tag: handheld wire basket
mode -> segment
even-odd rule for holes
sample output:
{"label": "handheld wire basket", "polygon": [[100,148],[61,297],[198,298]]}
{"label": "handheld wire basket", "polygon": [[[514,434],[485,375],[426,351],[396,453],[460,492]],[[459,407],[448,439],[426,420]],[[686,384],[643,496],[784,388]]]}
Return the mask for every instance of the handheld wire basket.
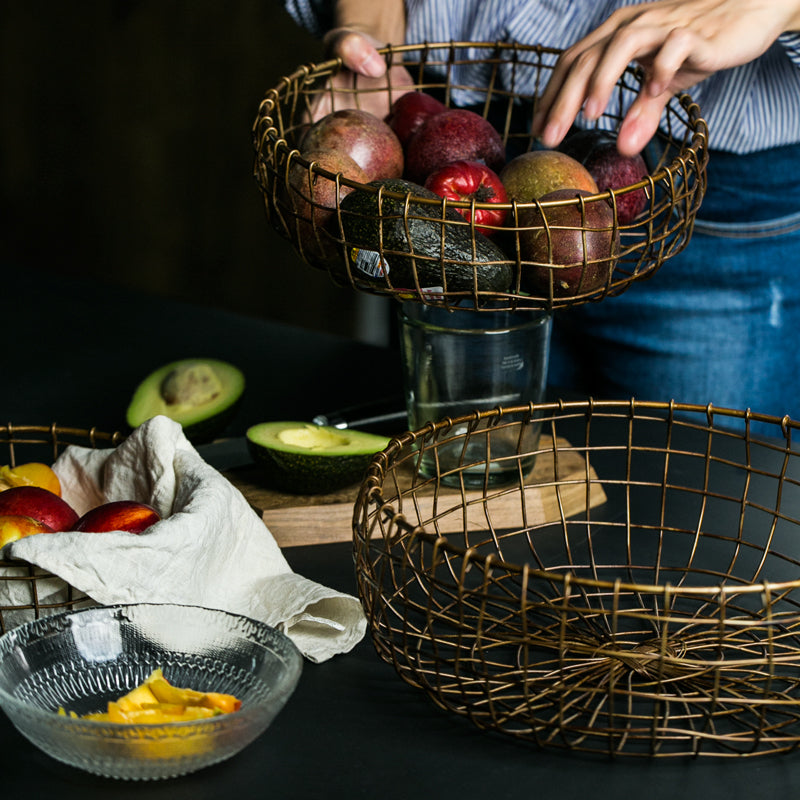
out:
{"label": "handheld wire basket", "polygon": [[[616,756],[752,756],[791,751],[800,744],[800,454],[791,444],[800,423],[745,412],[669,403],[587,401],[497,410],[430,424],[394,440],[372,463],[361,488],[354,514],[354,547],[359,589],[377,652],[408,683],[423,690],[439,707],[471,720],[475,725],[545,747]],[[507,461],[513,481],[494,488],[488,479],[493,459],[469,457],[471,439],[484,441],[531,424],[542,425],[539,446]],[[425,478],[418,471],[422,458],[455,445],[464,457]],[[482,489],[469,489],[459,477],[476,470],[487,477]],[[751,437],[749,422],[755,418],[774,429],[774,437]],[[533,454],[537,461],[533,474],[521,467]],[[744,433],[725,426],[744,419]]]}
{"label": "handheld wire basket", "polygon": [[[388,67],[388,89],[364,89],[354,80],[349,86],[335,87],[330,81],[343,70],[340,59],[302,66],[265,94],[254,123],[255,177],[263,196],[269,222],[309,264],[327,271],[335,283],[369,293],[450,306],[469,304],[476,309],[552,308],[594,301],[623,292],[632,282],[650,276],[669,258],[685,248],[705,190],[708,130],[696,104],[686,94],[674,97],[665,110],[660,131],[649,146],[649,176],[636,184],[590,196],[559,201],[495,204],[432,199],[408,190],[374,186],[331,171],[304,157],[301,144],[315,105],[323,97],[332,110],[360,106],[379,97],[387,114],[394,99],[412,87],[437,96],[448,106],[468,107],[490,120],[501,135],[508,158],[537,147],[529,129],[536,101],[560,51],[537,45],[450,42],[382,48]],[[617,83],[617,104],[593,125],[616,131],[625,110],[641,87],[642,72],[630,67]],[[506,224],[494,231],[488,256],[483,252],[484,236],[475,227],[475,211],[501,207],[507,214]],[[620,223],[616,208],[626,195],[643,191],[648,195],[645,208],[632,222]],[[577,231],[584,244],[570,262],[553,253],[559,231]],[[412,74],[413,86],[392,86],[392,67],[401,64]],[[537,232],[546,237],[547,256],[532,253],[529,243]],[[593,237],[606,238],[610,247],[597,254],[586,242]],[[579,216],[567,221],[557,218],[557,207],[571,206]],[[595,221],[599,204],[612,209],[611,221]],[[354,193],[360,200],[358,212],[343,198]],[[371,221],[373,233],[363,236],[355,234]],[[534,88],[532,97],[515,89],[520,85]],[[470,222],[455,212],[469,209]],[[399,239],[385,232],[400,229]]]}
{"label": "handheld wire basket", "polygon": [[[61,578],[21,560],[4,560],[0,557],[0,635],[22,623],[58,612],[89,604],[90,600]],[[120,433],[106,433],[95,430],[60,426],[16,425],[9,423],[0,427],[0,464],[14,466],[33,461],[51,464],[69,444],[93,448],[115,446],[125,437]]]}

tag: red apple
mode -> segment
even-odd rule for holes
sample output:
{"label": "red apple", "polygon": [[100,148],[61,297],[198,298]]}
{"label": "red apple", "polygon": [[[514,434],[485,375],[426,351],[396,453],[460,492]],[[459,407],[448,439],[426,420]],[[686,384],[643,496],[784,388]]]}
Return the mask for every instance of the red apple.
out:
{"label": "red apple", "polygon": [[429,117],[447,110],[447,106],[432,96],[421,91],[412,91],[403,95],[393,103],[386,121],[395,133],[403,146],[405,147],[411,138]]}
{"label": "red apple", "polygon": [[79,516],[76,511],[64,500],[54,493],[44,488],[32,486],[18,486],[0,492],[0,515],[17,515],[28,516],[46,525],[53,531],[73,530]]}
{"label": "red apple", "polygon": [[499,171],[505,162],[505,152],[502,138],[490,123],[477,113],[466,109],[450,109],[428,117],[408,143],[406,154],[406,178],[422,185],[429,175],[447,164],[458,160],[481,161],[494,171]]}
{"label": "red apple", "polygon": [[[441,197],[466,202],[474,200],[478,203],[506,204],[508,200],[505,189],[498,175],[483,163],[470,161],[455,161],[430,174],[424,186]],[[507,209],[475,209],[475,229],[486,235],[491,235],[504,223],[507,213]],[[471,209],[456,209],[467,221],[471,221]]]}
{"label": "red apple", "polygon": [[29,516],[19,515],[0,515],[0,548],[11,542],[25,537],[31,535],[41,533],[53,533],[52,528],[37,520]]}
{"label": "red apple", "polygon": [[124,531],[137,534],[141,533],[161,519],[157,511],[147,504],[135,501],[122,500],[108,502],[87,511],[77,522],[74,530],[96,533],[114,531]]}
{"label": "red apple", "polygon": [[325,116],[312,125],[302,141],[301,154],[325,151],[339,151],[349,156],[364,172],[370,180],[401,177],[404,165],[403,150],[399,140],[387,123],[368,112],[358,109],[341,109]]}

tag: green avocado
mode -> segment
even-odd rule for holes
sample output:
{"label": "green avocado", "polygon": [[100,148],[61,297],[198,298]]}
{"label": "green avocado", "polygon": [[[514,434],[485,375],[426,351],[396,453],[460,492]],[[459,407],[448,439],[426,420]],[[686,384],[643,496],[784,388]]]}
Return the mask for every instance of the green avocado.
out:
{"label": "green avocado", "polygon": [[[383,193],[379,194],[364,190],[351,192],[340,203],[342,235],[349,246],[347,253],[353,278],[372,286],[400,289],[457,292],[507,292],[512,286],[513,269],[504,252],[487,237],[477,231],[474,235],[459,212],[448,206],[443,213],[442,198],[426,188],[402,179],[373,180],[369,185],[404,197],[396,198]],[[430,204],[413,200],[408,196],[437,201]]]}
{"label": "green avocado", "polygon": [[314,425],[310,423],[291,421],[276,421],[257,424],[246,430],[247,445],[254,460],[262,469],[264,476],[271,487],[288,493],[299,494],[326,494],[356,483],[361,479],[374,454],[385,448],[389,442],[389,438],[361,431]]}
{"label": "green avocado", "polygon": [[164,415],[181,424],[188,439],[196,444],[210,441],[224,429],[233,417],[241,399],[245,386],[245,377],[238,368],[226,362],[213,359],[192,358],[180,360],[164,365],[145,378],[136,389],[127,410],[126,419],[129,426],[134,429],[147,420],[158,415]]}

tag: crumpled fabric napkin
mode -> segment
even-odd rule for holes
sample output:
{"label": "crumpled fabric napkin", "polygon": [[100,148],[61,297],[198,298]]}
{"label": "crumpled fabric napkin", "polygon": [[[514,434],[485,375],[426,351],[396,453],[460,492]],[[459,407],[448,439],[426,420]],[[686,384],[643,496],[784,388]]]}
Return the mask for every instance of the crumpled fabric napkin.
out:
{"label": "crumpled fabric napkin", "polygon": [[180,425],[161,415],[143,424],[116,448],[97,449],[69,446],[53,464],[62,484],[63,496],[80,514],[104,502],[127,499],[149,503],[163,518],[144,534],[65,532],[33,535],[7,545],[3,557],[19,558],[52,572],[102,605],[143,602],[190,604],[216,608],[258,619],[285,632],[308,659],[319,663],[353,648],[365,636],[366,620],[359,600],[302,577],[291,569],[269,530],[238,489],[202,459],[184,435]]}

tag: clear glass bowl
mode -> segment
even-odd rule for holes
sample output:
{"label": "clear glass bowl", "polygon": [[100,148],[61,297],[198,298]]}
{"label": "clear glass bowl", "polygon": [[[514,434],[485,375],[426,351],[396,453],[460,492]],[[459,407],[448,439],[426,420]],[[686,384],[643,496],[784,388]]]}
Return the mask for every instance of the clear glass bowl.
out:
{"label": "clear glass bowl", "polygon": [[[138,780],[176,777],[232,757],[262,733],[288,701],[302,673],[302,655],[285,635],[263,623],[221,611],[190,606],[139,604],[85,609],[65,613],[24,624],[0,637],[0,704],[18,730],[35,745],[59,761],[105,777]],[[81,714],[105,710],[108,700],[115,700],[144,681],[158,667],[174,686],[233,694],[243,701],[239,711],[200,721],[134,725],[91,721],[57,714],[58,707]]]}

